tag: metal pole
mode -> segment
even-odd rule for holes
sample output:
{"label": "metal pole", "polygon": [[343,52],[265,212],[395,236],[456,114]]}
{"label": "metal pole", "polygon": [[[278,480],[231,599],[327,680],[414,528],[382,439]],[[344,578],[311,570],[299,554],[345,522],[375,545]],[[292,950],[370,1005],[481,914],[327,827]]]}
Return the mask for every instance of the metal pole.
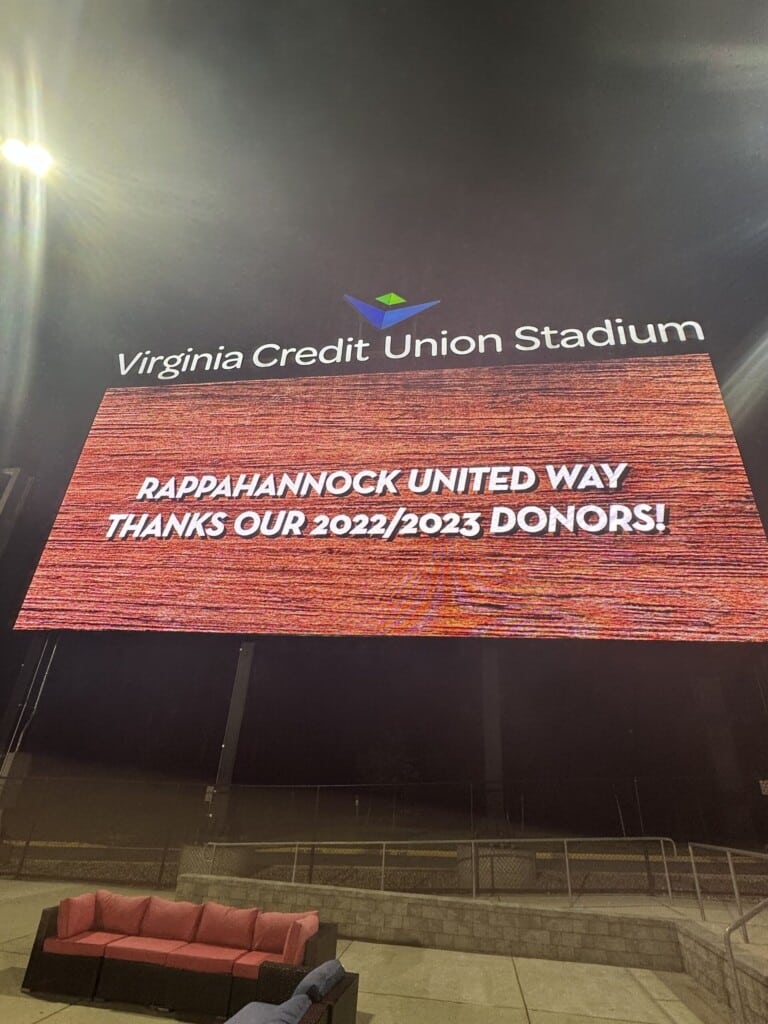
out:
{"label": "metal pole", "polygon": [[15,872],[14,878],[17,880],[21,877],[23,868],[35,828],[35,820],[33,819],[23,848],[21,858]]}
{"label": "metal pole", "polygon": [[737,967],[731,941],[733,932],[738,928],[764,911],[768,908],[768,900],[763,900],[749,911],[726,928],[724,934],[724,939],[728,957],[732,968],[733,978],[737,999],[737,1008],[740,1024],[748,1024],[745,1011]]}
{"label": "metal pole", "polygon": [[381,870],[380,890],[384,892],[385,886],[385,868],[386,846],[387,846],[386,841],[382,843]]}
{"label": "metal pole", "polygon": [[[217,772],[214,790],[214,822],[219,832],[221,823],[226,824],[229,796],[248,691],[255,648],[254,641],[243,641],[240,645],[238,659]],[[219,793],[223,799],[219,800]]]}
{"label": "metal pole", "polygon": [[[743,917],[743,910],[740,897],[732,855],[730,850],[726,850],[726,854],[734,892],[739,918]],[[741,929],[744,940],[748,944],[749,940],[746,923],[742,923]]]}
{"label": "metal pole", "polygon": [[662,859],[668,896],[671,901],[673,898],[670,875],[667,862],[664,841],[662,838],[660,842],[661,855]]}
{"label": "metal pole", "polygon": [[474,839],[470,843],[471,849],[471,859],[472,881],[472,898],[475,899],[477,894],[476,860],[476,851],[475,847],[476,845]]}
{"label": "metal pole", "polygon": [[36,714],[57,650],[59,634],[55,632],[43,635],[42,639],[33,640],[21,669],[0,729],[2,736],[2,762],[0,766],[0,837],[2,833],[4,808],[6,804],[5,789],[12,771],[15,758],[20,751],[27,731]]}
{"label": "metal pole", "polygon": [[618,815],[623,838],[627,837],[624,819],[619,799],[615,785],[612,785],[613,793],[618,813]]}
{"label": "metal pole", "polygon": [[27,661],[22,667],[21,676],[28,680],[23,702],[16,708],[10,708],[11,715],[16,717],[14,726],[3,753],[2,767],[0,767],[0,777],[8,777],[15,754],[20,750],[25,734],[37,711],[50,671],[58,645],[58,633],[53,633],[45,636],[39,657],[34,659],[34,665],[29,676],[23,674]]}
{"label": "metal pole", "polygon": [[568,841],[563,839],[563,842],[567,887],[569,899],[572,899],[572,886],[569,861],[568,846]]}
{"label": "metal pole", "polygon": [[[30,696],[46,655],[50,639],[50,634],[32,634],[27,651],[8,701],[0,726],[0,755],[4,756],[13,749],[15,737],[19,728],[19,722],[30,700]],[[2,775],[6,775],[7,771],[2,771]]]}
{"label": "metal pole", "polygon": [[486,806],[486,819],[497,827],[504,818],[504,790],[503,767],[502,722],[502,706],[500,688],[499,645],[494,640],[486,639],[481,642],[481,688]]}
{"label": "metal pole", "polygon": [[295,848],[291,881],[293,883],[295,882],[296,878],[298,857],[299,853],[299,845],[300,844],[296,843]]}
{"label": "metal pole", "polygon": [[162,888],[163,879],[167,858],[169,842],[169,839],[166,835],[166,842],[162,852],[158,874],[157,887]]}
{"label": "metal pole", "polygon": [[638,782],[636,775],[634,778],[634,787],[641,835],[645,835],[645,829],[640,800]]}
{"label": "metal pole", "polygon": [[737,1012],[739,1021],[739,1024],[747,1024],[742,994],[738,977],[736,962],[732,947],[730,927],[725,932],[725,942],[730,963],[733,975],[734,986],[736,993]]}
{"label": "metal pole", "polygon": [[647,843],[643,842],[642,845],[643,856],[646,867],[646,871],[648,882],[648,890],[650,895],[655,895],[655,877]]}
{"label": "metal pole", "polygon": [[215,851],[216,844],[212,842],[209,842],[206,847],[206,848],[209,853],[207,870],[207,874],[214,875]]}
{"label": "metal pole", "polygon": [[702,921],[706,920],[701,892],[692,845],[690,842],[688,845],[694,883]]}

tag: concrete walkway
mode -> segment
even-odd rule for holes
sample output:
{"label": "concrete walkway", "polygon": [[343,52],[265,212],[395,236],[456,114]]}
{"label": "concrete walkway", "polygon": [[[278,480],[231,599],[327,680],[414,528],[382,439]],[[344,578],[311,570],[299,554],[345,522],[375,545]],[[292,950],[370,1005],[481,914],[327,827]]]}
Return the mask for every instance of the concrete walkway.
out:
{"label": "concrete walkway", "polygon": [[[338,952],[347,969],[361,973],[358,1024],[610,1024],[730,1024],[729,1016],[685,975],[631,969],[341,941]],[[125,1007],[110,1007],[61,1003],[24,995],[19,988],[42,908],[85,890],[86,885],[55,882],[0,881],[0,1024],[35,1024],[41,1020],[57,1024],[148,1024],[149,1019],[168,1021],[174,1018]],[[624,897],[603,897],[605,912],[627,912],[627,906],[615,904]]]}
{"label": "concrete walkway", "polygon": [[356,942],[340,946],[341,959],[347,969],[361,973],[357,1024],[607,1024],[614,1021],[634,1024],[725,1024],[729,1019],[724,1010],[705,997],[686,975],[590,965],[380,945]]}

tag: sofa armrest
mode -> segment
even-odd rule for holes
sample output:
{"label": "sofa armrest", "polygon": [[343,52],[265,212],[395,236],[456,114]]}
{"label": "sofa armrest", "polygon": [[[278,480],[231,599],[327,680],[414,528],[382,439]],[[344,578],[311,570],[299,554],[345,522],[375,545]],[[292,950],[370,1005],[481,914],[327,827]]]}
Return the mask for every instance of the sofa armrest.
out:
{"label": "sofa armrest", "polygon": [[356,1024],[357,1014],[357,1005],[359,982],[359,975],[355,973],[345,972],[345,977],[322,999],[321,1003],[331,1008],[329,1015],[332,1024]]}
{"label": "sofa armrest", "polygon": [[58,913],[59,907],[57,905],[43,909],[33,945],[33,950],[42,950],[43,944],[46,938],[57,935]]}
{"label": "sofa armrest", "polygon": [[43,909],[21,986],[21,991],[68,997],[73,996],[79,999],[92,999],[101,965],[101,957],[71,956],[46,952],[43,947],[46,939],[57,934],[58,916],[58,906]]}
{"label": "sofa armrest", "polygon": [[[257,982],[256,1000],[267,1003],[278,1004],[290,998],[299,982],[309,971],[305,968],[271,962],[265,962],[260,969]],[[328,1017],[332,1024],[355,1024],[359,982],[359,974],[346,972],[340,982],[317,1003],[312,1005],[320,1008],[324,1011],[329,1010]],[[301,1024],[311,1024],[308,1019],[303,1019]]]}
{"label": "sofa armrest", "polygon": [[321,1003],[312,1003],[305,1014],[301,1019],[300,1024],[327,1024],[328,1017],[327,1010],[327,1006]]}
{"label": "sofa armrest", "polygon": [[285,1001],[291,997],[296,987],[308,971],[305,967],[284,964],[267,961],[261,965],[258,975],[256,993],[256,1000],[264,1003],[279,1004]]}
{"label": "sofa armrest", "polygon": [[336,951],[338,932],[338,926],[334,923],[320,923],[318,931],[308,939],[305,948],[302,966],[310,969],[336,957]]}

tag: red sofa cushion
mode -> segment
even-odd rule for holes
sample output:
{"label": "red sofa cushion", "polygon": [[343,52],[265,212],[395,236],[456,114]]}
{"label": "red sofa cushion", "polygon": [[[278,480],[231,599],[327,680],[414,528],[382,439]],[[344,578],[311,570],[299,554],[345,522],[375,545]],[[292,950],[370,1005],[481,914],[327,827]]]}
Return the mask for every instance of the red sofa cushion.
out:
{"label": "red sofa cushion", "polygon": [[105,890],[98,890],[95,895],[96,908],[95,921],[96,928],[105,931],[119,933],[123,935],[137,935],[145,912],[149,903],[149,897],[135,897],[125,896]]}
{"label": "red sofa cushion", "polygon": [[57,920],[57,937],[61,939],[67,939],[73,936],[93,929],[95,921],[96,905],[96,893],[86,893],[81,896],[63,899],[59,904]]}
{"label": "red sofa cushion", "polygon": [[43,947],[44,952],[51,953],[92,957],[102,957],[106,947],[112,942],[125,937],[121,934],[101,931],[89,931],[66,939],[54,937],[49,937],[44,940]]}
{"label": "red sofa cushion", "polygon": [[283,954],[285,964],[297,965],[302,963],[306,944],[309,938],[317,932],[319,927],[319,916],[317,912],[311,912],[292,923],[287,936]]}
{"label": "red sofa cushion", "polygon": [[163,965],[166,963],[168,955],[186,944],[182,940],[135,936],[129,936],[110,943],[105,950],[105,958]]}
{"label": "red sofa cushion", "polygon": [[254,951],[245,954],[238,959],[234,964],[232,968],[232,973],[234,977],[238,977],[250,979],[257,979],[261,965],[266,962],[284,963],[282,954],[277,954]]}
{"label": "red sofa cushion", "polygon": [[192,902],[175,901],[153,896],[149,898],[149,905],[142,921],[139,935],[164,939],[177,939],[183,942],[191,942],[194,938],[202,910],[201,906]]}
{"label": "red sofa cushion", "polygon": [[173,968],[189,970],[204,973],[219,973],[230,974],[233,964],[247,951],[240,949],[202,943],[189,943],[168,955],[166,965]]}
{"label": "red sofa cushion", "polygon": [[298,920],[312,913],[317,914],[317,910],[298,913],[264,912],[260,913],[257,919],[254,931],[253,948],[258,951],[276,953],[283,953],[289,930],[294,921]]}
{"label": "red sofa cushion", "polygon": [[259,909],[239,909],[213,902],[205,902],[195,938],[198,943],[218,945],[248,950],[252,948],[254,926],[259,913]]}

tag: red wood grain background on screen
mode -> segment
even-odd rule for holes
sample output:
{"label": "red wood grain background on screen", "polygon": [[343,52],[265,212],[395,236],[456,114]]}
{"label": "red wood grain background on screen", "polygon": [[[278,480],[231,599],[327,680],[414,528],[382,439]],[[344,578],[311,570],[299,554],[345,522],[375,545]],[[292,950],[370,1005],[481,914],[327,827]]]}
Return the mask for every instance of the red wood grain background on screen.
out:
{"label": "red wood grain background on screen", "polygon": [[[105,395],[17,622],[20,628],[218,631],[238,633],[397,634],[719,640],[768,640],[768,546],[708,356],[692,355],[568,365],[540,365],[113,390]],[[669,510],[669,531],[657,534],[511,535],[470,540],[459,537],[333,538],[238,538],[229,531],[223,539],[105,540],[109,512],[166,513],[213,509],[227,511],[229,525],[241,510],[300,508],[308,514],[393,512],[401,504],[416,512],[481,511],[486,521],[493,506],[607,503],[665,502]],[[142,502],[134,500],[144,477],[223,474],[528,464],[540,474],[541,486],[529,494],[402,495]],[[631,467],[620,492],[553,492],[544,465],[627,461]]]}

